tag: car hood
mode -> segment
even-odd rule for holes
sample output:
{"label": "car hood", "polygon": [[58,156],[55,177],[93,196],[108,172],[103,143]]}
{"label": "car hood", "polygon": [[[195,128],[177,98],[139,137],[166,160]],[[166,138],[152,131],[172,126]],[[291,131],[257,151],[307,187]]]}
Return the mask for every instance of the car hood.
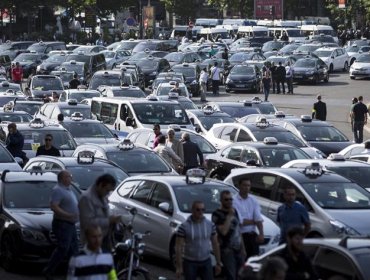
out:
{"label": "car hood", "polygon": [[294,67],[294,71],[295,73],[299,72],[303,73],[302,72],[312,71],[310,70],[316,70],[313,68],[299,67]]}
{"label": "car hood", "polygon": [[311,145],[312,146],[318,149],[328,156],[329,155],[332,153],[338,153],[339,151],[354,143],[348,142],[326,142],[312,141],[308,141]]}
{"label": "car hood", "polygon": [[30,228],[38,230],[50,230],[51,228],[51,224],[53,216],[53,212],[49,209],[19,209],[15,210],[8,210],[7,212],[23,227]]}
{"label": "car hood", "polygon": [[229,75],[229,77],[231,80],[246,81],[253,80],[257,78],[253,75]]}
{"label": "car hood", "polygon": [[357,69],[360,68],[370,68],[370,63],[368,62],[357,62],[355,61],[353,65],[352,66],[352,67]]}
{"label": "car hood", "polygon": [[53,69],[61,64],[59,63],[42,63],[40,66],[41,69],[47,69],[45,70]]}
{"label": "car hood", "polygon": [[338,210],[330,209],[325,209],[328,214],[333,218],[356,230],[360,235],[366,236],[370,235],[370,227],[369,223],[365,222],[364,221],[363,217],[368,217],[370,214],[370,209],[366,209],[362,210],[358,209]]}
{"label": "car hood", "polygon": [[86,144],[84,143],[101,144],[117,144],[121,142],[118,139],[114,138],[104,138],[98,137],[100,138],[86,137],[76,137],[74,138],[77,144],[77,145]]}

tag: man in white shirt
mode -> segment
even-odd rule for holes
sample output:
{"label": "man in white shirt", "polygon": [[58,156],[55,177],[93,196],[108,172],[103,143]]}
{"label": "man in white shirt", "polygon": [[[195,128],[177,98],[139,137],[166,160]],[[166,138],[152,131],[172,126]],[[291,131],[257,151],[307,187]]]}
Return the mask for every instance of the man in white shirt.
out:
{"label": "man in white shirt", "polygon": [[290,62],[287,62],[285,69],[286,71],[286,79],[288,91],[288,94],[293,94],[293,70],[290,65]]}
{"label": "man in white shirt", "polygon": [[213,95],[217,95],[219,94],[219,90],[220,74],[220,69],[219,71],[217,60],[215,63],[214,61],[214,65],[211,69],[211,73],[210,77],[212,80],[212,85]]}
{"label": "man in white shirt", "polygon": [[153,150],[157,153],[164,159],[176,170],[183,166],[183,162],[181,159],[170,147],[166,146],[166,138],[164,135],[160,135],[158,139],[158,145]]}
{"label": "man in white shirt", "polygon": [[206,102],[207,102],[206,97],[207,88],[207,84],[209,76],[206,70],[206,68],[204,68],[201,72],[200,74],[199,81],[201,88],[201,101]]}
{"label": "man in white shirt", "polygon": [[[264,239],[263,220],[260,209],[260,205],[255,197],[249,194],[251,186],[251,180],[248,178],[243,178],[239,180],[238,185],[239,193],[234,196],[233,202],[233,206],[236,210],[238,214],[241,225],[241,231],[247,255],[247,259],[252,256],[259,254],[259,244],[263,243]],[[256,233],[258,228],[258,234]]]}

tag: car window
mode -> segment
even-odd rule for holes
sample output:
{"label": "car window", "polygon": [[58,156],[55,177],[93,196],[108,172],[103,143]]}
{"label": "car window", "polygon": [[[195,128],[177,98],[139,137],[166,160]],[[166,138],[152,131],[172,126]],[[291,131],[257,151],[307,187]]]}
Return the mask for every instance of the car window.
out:
{"label": "car window", "polygon": [[233,160],[240,161],[241,157],[241,153],[243,148],[242,146],[234,146],[230,148],[228,153],[226,154],[226,158]]}
{"label": "car window", "polygon": [[214,129],[213,128],[213,132],[212,130],[214,136],[218,138],[219,138],[220,134],[220,133],[224,128],[224,126],[219,126],[221,127],[218,127]]}
{"label": "car window", "polygon": [[46,106],[43,111],[43,113],[46,117],[50,117],[51,114],[54,108],[54,105],[46,105]]}
{"label": "car window", "polygon": [[222,139],[226,141],[229,141],[234,142],[236,134],[238,130],[238,128],[230,126],[227,126],[222,132],[220,136],[220,139]]}
{"label": "car window", "polygon": [[356,147],[348,151],[344,156],[346,158],[348,158],[352,156],[352,155],[356,155],[362,153],[364,150],[364,146],[359,146],[361,147]]}
{"label": "car window", "polygon": [[101,106],[100,116],[100,120],[104,122],[102,123],[113,125],[117,117],[118,109],[118,104],[115,104],[103,102]]}
{"label": "car window", "polygon": [[130,198],[146,204],[148,204],[149,200],[149,195],[152,188],[153,182],[149,181],[144,181],[135,189]]}
{"label": "car window", "polygon": [[277,179],[277,176],[272,174],[262,173],[258,173],[253,175],[252,182],[251,193],[257,196],[270,199],[272,195],[272,191],[274,186]]}
{"label": "car window", "polygon": [[253,150],[248,148],[245,148],[242,152],[240,161],[246,163],[251,160],[257,161],[255,162],[258,163],[259,163],[259,158],[256,152],[256,151]]}
{"label": "car window", "polygon": [[150,203],[150,205],[156,208],[158,208],[161,203],[165,202],[169,203],[171,209],[173,205],[171,195],[169,190],[167,186],[163,184],[157,183],[155,186],[155,187],[151,196]]}
{"label": "car window", "polygon": [[239,132],[237,139],[237,142],[250,141],[252,141],[252,139],[250,135],[244,130],[240,129]]}
{"label": "car window", "polygon": [[132,190],[142,182],[140,181],[128,181],[121,185],[117,191],[118,194],[122,197],[128,198]]}

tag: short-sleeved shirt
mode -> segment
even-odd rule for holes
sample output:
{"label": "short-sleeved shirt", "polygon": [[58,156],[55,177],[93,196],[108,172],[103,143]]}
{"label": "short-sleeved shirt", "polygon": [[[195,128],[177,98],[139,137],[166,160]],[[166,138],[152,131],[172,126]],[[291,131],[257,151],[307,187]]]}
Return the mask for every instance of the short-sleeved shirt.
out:
{"label": "short-sleeved shirt", "polygon": [[38,147],[36,154],[36,156],[44,155],[51,156],[59,157],[61,156],[59,150],[53,146],[51,148],[47,150],[45,147],[45,145],[41,145],[43,146]]}
{"label": "short-sleeved shirt", "polygon": [[225,223],[228,213],[227,211],[220,209],[216,209],[212,214],[212,220],[216,226],[220,248],[222,249],[227,248],[236,250],[240,250],[241,248],[241,241],[240,222],[237,211],[235,210],[233,218],[230,223],[230,228],[228,232],[224,235],[219,232],[217,228],[217,226],[222,225]]}
{"label": "short-sleeved shirt", "polygon": [[13,81],[21,81],[22,79],[23,71],[22,67],[16,67],[12,69],[12,77]]}
{"label": "short-sleeved shirt", "polygon": [[[237,210],[239,217],[240,223],[242,223],[244,219],[252,220],[257,221],[263,221],[262,214],[261,216],[260,206],[256,198],[249,194],[247,198],[246,199],[242,198],[239,194],[234,195],[233,203],[233,207]],[[241,226],[241,231],[242,233],[251,232],[256,232],[257,230],[255,225],[249,225],[245,226]]]}
{"label": "short-sleeved shirt", "polygon": [[292,206],[289,206],[285,203],[278,208],[277,219],[278,224],[280,225],[281,233],[281,242],[285,242],[286,238],[286,235],[289,229],[296,226],[302,227],[306,224],[310,223],[309,215],[307,210],[300,202],[296,201],[297,202],[294,202]]}
{"label": "short-sleeved shirt", "polygon": [[[74,213],[76,218],[75,222],[79,221],[78,220],[79,214],[78,201],[76,196],[71,188],[72,187],[66,187],[59,184],[57,184],[53,189],[51,195],[50,202],[53,203],[58,204],[59,207],[63,210],[69,213]],[[54,219],[56,219],[71,222],[71,221],[59,216],[54,212]]]}
{"label": "short-sleeved shirt", "polygon": [[365,116],[368,112],[368,107],[367,109],[366,105],[361,102],[357,102],[352,108],[352,111],[354,116],[354,120],[355,122],[360,121],[358,122],[363,121],[365,120]]}
{"label": "short-sleeved shirt", "polygon": [[213,80],[220,80],[220,71],[218,67],[214,66],[211,69],[211,74],[210,78]]}
{"label": "short-sleeved shirt", "polygon": [[211,250],[211,237],[216,234],[216,227],[212,222],[205,218],[200,222],[194,222],[190,215],[185,222],[181,224],[177,231],[176,236],[180,237],[185,239],[185,245],[183,257],[184,259],[192,261],[204,261],[210,258]]}

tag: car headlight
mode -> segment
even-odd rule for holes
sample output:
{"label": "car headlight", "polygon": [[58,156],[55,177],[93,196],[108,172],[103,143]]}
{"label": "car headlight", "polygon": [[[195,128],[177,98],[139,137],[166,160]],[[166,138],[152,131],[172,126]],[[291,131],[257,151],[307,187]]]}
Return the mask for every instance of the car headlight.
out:
{"label": "car headlight", "polygon": [[280,242],[280,234],[277,234],[277,236],[276,234],[272,240],[271,244],[275,244]]}
{"label": "car headlight", "polygon": [[41,70],[41,66],[39,64],[36,68],[36,71],[40,71]]}
{"label": "car headlight", "polygon": [[32,239],[38,241],[45,241],[47,240],[44,234],[41,232],[33,230],[25,229],[21,229],[22,236],[26,239]]}
{"label": "car headlight", "polygon": [[359,233],[354,229],[337,220],[330,220],[330,224],[331,224],[335,232],[339,235],[359,235]]}
{"label": "car headlight", "polygon": [[307,69],[306,74],[310,75],[314,74],[315,71],[313,70],[308,70]]}

